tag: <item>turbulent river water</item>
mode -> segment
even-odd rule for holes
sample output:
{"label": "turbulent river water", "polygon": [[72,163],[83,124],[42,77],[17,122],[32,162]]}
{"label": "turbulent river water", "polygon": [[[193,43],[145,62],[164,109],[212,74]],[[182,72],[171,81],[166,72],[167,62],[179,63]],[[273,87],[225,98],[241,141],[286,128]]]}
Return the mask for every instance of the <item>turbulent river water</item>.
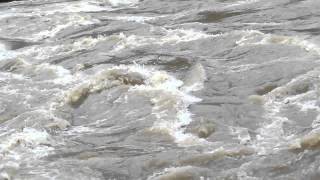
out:
{"label": "turbulent river water", "polygon": [[240,180],[320,180],[320,5],[319,0],[26,0],[0,4],[0,180],[36,180],[50,179],[63,180],[77,179],[82,180]]}

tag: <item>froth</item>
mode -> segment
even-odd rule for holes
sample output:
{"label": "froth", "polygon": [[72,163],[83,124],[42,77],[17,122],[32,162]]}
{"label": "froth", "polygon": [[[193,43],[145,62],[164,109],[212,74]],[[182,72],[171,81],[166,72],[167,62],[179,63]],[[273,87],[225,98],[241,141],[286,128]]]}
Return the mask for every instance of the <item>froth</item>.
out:
{"label": "froth", "polygon": [[5,44],[2,44],[0,41],[0,61],[6,59],[8,59],[16,57],[16,54],[13,52],[9,50],[7,50]]}
{"label": "froth", "polygon": [[285,36],[270,34],[266,34],[256,30],[249,30],[247,31],[241,31],[237,33],[243,34],[242,38],[235,43],[239,45],[239,46],[250,45],[260,45],[275,44],[279,44],[291,46],[297,46],[307,51],[313,52],[319,54],[320,56],[320,48],[315,44],[307,40],[299,38],[300,37]]}
{"label": "froth", "polygon": [[191,166],[185,166],[183,167],[175,167],[167,168],[165,169],[161,172],[156,173],[149,177],[148,180],[162,180],[179,179],[193,179],[193,174],[189,171],[194,168]]}
{"label": "froth", "polygon": [[149,78],[144,85],[134,87],[130,90],[141,92],[144,92],[150,98],[154,105],[153,112],[156,116],[157,120],[154,124],[149,130],[157,132],[167,133],[174,137],[176,142],[180,145],[185,146],[194,145],[205,142],[205,141],[191,134],[185,133],[183,127],[189,124],[192,120],[192,115],[188,109],[189,105],[200,101],[202,100],[189,94],[180,89],[183,85],[182,81],[176,79],[172,76],[163,71],[159,71],[153,72],[149,72]]}
{"label": "froth", "polygon": [[[257,140],[255,145],[258,150],[259,154],[266,154],[271,153],[278,150],[285,149],[289,147],[295,149],[301,149],[305,148],[307,149],[313,147],[313,144],[316,139],[317,141],[317,136],[307,136],[306,140],[296,137],[300,135],[285,133],[284,129],[285,123],[288,124],[292,123],[292,121],[281,113],[289,106],[294,107],[302,112],[311,110],[319,113],[318,99],[317,88],[319,74],[319,70],[316,69],[301,75],[295,78],[286,84],[282,86],[276,88],[264,95],[265,102],[263,107],[267,110],[264,117],[268,120],[258,130]],[[310,125],[313,129],[317,130],[319,126],[317,117]],[[300,145],[304,143],[308,145]],[[294,142],[298,139],[299,142]]]}
{"label": "froth", "polygon": [[56,5],[47,9],[52,9],[50,10],[45,12],[46,14],[63,13],[68,13],[87,12],[97,12],[107,10],[111,10],[111,8],[106,6],[100,6],[97,4],[93,2],[79,1],[77,1],[66,4],[67,3],[62,3],[54,4]]}
{"label": "froth", "polygon": [[61,66],[47,63],[36,64],[32,64],[25,60],[21,58],[18,59],[5,61],[4,60],[4,65],[5,69],[12,74],[11,77],[12,78],[16,77],[20,75],[21,79],[26,79],[26,77],[35,81],[52,82],[56,84],[63,84],[65,85],[75,81],[75,76],[71,75],[71,72]]}
{"label": "froth", "polygon": [[118,51],[127,48],[133,48],[152,44],[157,45],[163,45],[168,43],[171,44],[175,44],[185,42],[194,41],[199,39],[212,38],[220,35],[210,35],[190,29],[189,30],[181,29],[175,29],[173,30],[169,29],[165,29],[165,35],[158,37],[148,36],[144,36],[130,35],[128,36],[122,33],[118,36],[120,40],[116,48],[112,51]]}
{"label": "froth", "polygon": [[126,21],[131,21],[140,23],[144,23],[144,22],[153,20],[159,17],[153,17],[137,16],[117,16],[113,18],[109,18],[112,19]]}
{"label": "froth", "polygon": [[30,40],[37,41],[53,37],[63,30],[69,27],[76,26],[90,25],[93,24],[98,23],[99,21],[95,19],[89,19],[88,17],[77,15],[71,15],[67,18],[67,22],[60,22],[60,24],[56,24],[51,30],[45,30],[38,33],[34,34]]}
{"label": "froth", "polygon": [[255,3],[260,1],[258,0],[241,0],[239,1],[238,1],[232,4],[227,6],[227,7],[231,7],[236,6],[245,5]]}
{"label": "froth", "polygon": [[139,3],[139,0],[109,0],[109,3],[113,6],[121,6],[125,5],[129,6],[128,5],[130,6],[135,5]]}
{"label": "froth", "polygon": [[7,138],[1,142],[0,146],[1,148],[2,153],[6,154],[8,153],[17,156],[14,158],[20,158],[23,154],[20,153],[16,154],[14,150],[16,148],[19,146],[25,148],[25,152],[30,152],[34,153],[36,157],[42,157],[48,155],[49,151],[53,149],[45,145],[51,144],[52,142],[49,134],[45,131],[38,130],[31,128],[25,128],[20,132],[14,132],[13,131],[11,135],[6,136]]}
{"label": "froth", "polygon": [[100,42],[102,42],[107,40],[111,37],[99,36],[95,38],[91,37],[84,37],[76,40],[72,42],[66,42],[62,45],[42,46],[33,46],[29,48],[24,49],[18,53],[21,56],[31,56],[36,59],[38,60],[42,60],[50,58],[54,56],[57,56],[68,55],[74,52],[82,50],[86,50],[90,49],[94,47]]}
{"label": "froth", "polygon": [[[71,89],[66,94],[66,102],[74,107],[80,106],[90,94],[99,92],[110,89],[117,86],[128,86],[130,92],[138,93],[149,98],[153,105],[152,113],[156,116],[157,119],[149,131],[165,133],[171,135],[179,145],[193,145],[205,142],[205,140],[184,132],[184,126],[188,125],[192,120],[192,114],[187,108],[192,104],[202,100],[188,93],[193,88],[198,91],[199,87],[192,84],[193,83],[197,85],[198,81],[194,81],[187,84],[190,86],[187,90],[183,88],[184,82],[165,72],[150,68],[146,68],[143,66],[135,65],[129,66],[121,65],[98,72],[90,78],[86,79],[82,83]],[[196,66],[200,67],[202,66],[198,65]]]}

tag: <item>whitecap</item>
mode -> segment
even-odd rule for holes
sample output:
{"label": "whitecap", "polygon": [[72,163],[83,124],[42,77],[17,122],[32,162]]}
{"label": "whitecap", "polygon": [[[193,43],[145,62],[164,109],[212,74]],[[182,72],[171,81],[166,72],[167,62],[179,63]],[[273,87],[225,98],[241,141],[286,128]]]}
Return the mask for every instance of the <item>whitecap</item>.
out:
{"label": "whitecap", "polygon": [[97,45],[99,43],[107,40],[113,37],[108,37],[104,36],[100,35],[102,36],[92,37],[83,37],[71,42],[65,42],[64,44],[58,45],[47,45],[49,46],[38,45],[23,49],[17,53],[18,55],[23,56],[31,56],[35,59],[39,60],[43,60],[56,56],[68,55],[74,52],[83,50],[87,50],[91,49]]}
{"label": "whitecap", "polygon": [[152,131],[158,132],[158,131],[170,134],[171,136],[175,138],[175,142],[182,146],[190,146],[205,143],[206,141],[195,136],[191,134],[185,133],[183,127],[187,125],[192,122],[192,113],[187,109],[191,104],[196,103],[202,100],[192,95],[185,92],[180,89],[183,85],[182,81],[178,80],[164,71],[151,71],[146,74],[148,78],[145,85],[135,86],[130,89],[131,91],[142,92],[149,97],[154,104],[153,111],[152,111],[156,116],[158,120],[154,122],[154,125],[149,129]]}
{"label": "whitecap", "polygon": [[60,22],[60,24],[57,24],[48,30],[41,31],[38,33],[31,35],[31,38],[27,38],[32,41],[37,41],[45,39],[54,37],[55,36],[60,32],[65,29],[74,26],[85,26],[94,24],[99,23],[99,20],[95,19],[91,19],[87,17],[73,14],[75,15],[72,15],[67,18],[67,22]]}
{"label": "whitecap", "polygon": [[129,91],[140,94],[149,98],[153,104],[152,112],[157,119],[149,130],[152,132],[163,132],[172,136],[175,140],[175,142],[182,146],[191,146],[206,143],[206,141],[191,134],[185,132],[184,126],[188,125],[192,120],[192,114],[188,108],[190,105],[201,101],[201,99],[189,94],[189,91],[185,91],[182,89],[184,82],[165,72],[150,68],[145,68],[144,66],[134,65],[128,66],[124,65],[120,65],[98,72],[90,78],[83,79],[82,82],[75,87],[66,92],[66,102],[72,105],[75,104],[81,103],[82,96],[86,97],[92,93],[104,90],[107,90],[113,87],[125,84],[130,86]]}
{"label": "whitecap", "polygon": [[39,158],[48,155],[49,151],[53,150],[54,149],[50,147],[45,145],[46,144],[52,144],[52,141],[49,134],[45,131],[38,130],[31,128],[25,128],[20,132],[15,132],[10,135],[4,140],[3,139],[0,145],[0,150],[3,154],[7,152],[11,153],[19,159],[20,157],[24,155],[20,153],[16,154],[14,150],[17,146],[22,146],[25,148],[25,152],[30,152],[35,154],[36,158]]}
{"label": "whitecap", "polygon": [[198,31],[191,29],[163,29],[165,33],[163,36],[156,37],[154,36],[144,36],[130,35],[128,36],[123,33],[120,33],[119,36],[120,41],[118,42],[116,46],[112,51],[113,52],[119,51],[128,48],[134,48],[138,47],[152,44],[157,45],[172,44],[176,44],[180,43],[193,41],[197,40],[202,39],[212,38],[220,36],[220,34],[216,35],[210,35],[203,32]]}
{"label": "whitecap", "polygon": [[240,46],[258,45],[279,44],[291,46],[296,46],[301,48],[309,52],[313,52],[319,55],[320,55],[320,47],[316,44],[312,42],[302,38],[293,36],[286,36],[271,34],[266,34],[260,31],[254,30],[249,30],[245,31],[237,31],[236,34],[242,34],[242,36],[240,40],[236,41],[236,44]]}
{"label": "whitecap", "polygon": [[236,2],[229,5],[226,6],[228,7],[240,6],[245,5],[251,4],[261,1],[259,0],[239,0],[241,1],[236,1]]}
{"label": "whitecap", "polygon": [[139,0],[108,0],[111,5],[114,6],[121,6],[125,5],[127,6],[131,6],[135,5],[139,3]]}

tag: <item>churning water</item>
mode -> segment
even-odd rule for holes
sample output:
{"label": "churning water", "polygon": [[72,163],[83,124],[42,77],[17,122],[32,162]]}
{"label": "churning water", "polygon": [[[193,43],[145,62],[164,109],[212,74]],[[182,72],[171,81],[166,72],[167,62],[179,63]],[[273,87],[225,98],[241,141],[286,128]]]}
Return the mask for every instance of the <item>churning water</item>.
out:
{"label": "churning water", "polygon": [[53,179],[60,180],[81,179],[130,180],[315,180],[320,180],[320,4],[318,0],[26,0],[0,4],[0,179],[12,180],[21,179],[34,180]]}

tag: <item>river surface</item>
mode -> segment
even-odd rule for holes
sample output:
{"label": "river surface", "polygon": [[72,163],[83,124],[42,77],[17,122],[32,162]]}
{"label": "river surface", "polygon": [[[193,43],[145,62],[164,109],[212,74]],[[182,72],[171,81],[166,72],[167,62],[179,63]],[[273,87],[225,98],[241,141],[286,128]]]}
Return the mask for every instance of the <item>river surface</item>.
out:
{"label": "river surface", "polygon": [[0,180],[210,180],[320,180],[320,5],[319,0],[26,0],[0,4]]}

